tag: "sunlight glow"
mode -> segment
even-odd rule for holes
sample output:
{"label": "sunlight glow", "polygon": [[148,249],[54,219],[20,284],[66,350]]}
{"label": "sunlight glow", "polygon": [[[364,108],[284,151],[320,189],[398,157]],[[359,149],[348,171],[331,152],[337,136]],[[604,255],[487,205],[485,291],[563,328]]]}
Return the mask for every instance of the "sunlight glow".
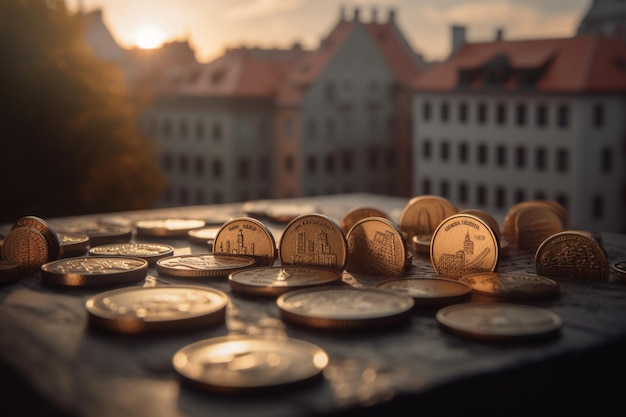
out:
{"label": "sunlight glow", "polygon": [[153,26],[144,26],[139,28],[136,34],[135,38],[135,42],[138,47],[144,49],[153,49],[159,47],[165,40],[165,33],[158,28]]}

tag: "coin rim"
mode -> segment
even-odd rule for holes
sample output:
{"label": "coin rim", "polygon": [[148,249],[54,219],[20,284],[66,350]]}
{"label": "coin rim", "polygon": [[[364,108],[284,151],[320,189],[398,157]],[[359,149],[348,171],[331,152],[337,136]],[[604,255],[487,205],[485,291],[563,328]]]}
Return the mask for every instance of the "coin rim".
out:
{"label": "coin rim", "polygon": [[[172,245],[161,243],[149,242],[151,243],[143,242],[125,242],[123,243],[113,243],[91,247],[87,253],[91,256],[104,257],[108,256],[113,257],[133,257],[143,259],[147,261],[151,264],[153,264],[158,260],[173,255],[175,249]],[[143,255],[137,254],[133,255],[129,254],[115,253],[98,254],[97,251],[100,248],[106,248],[115,247],[118,246],[159,246],[166,250],[166,252],[155,255]]]}
{"label": "coin rim", "polygon": [[456,295],[431,296],[422,296],[405,293],[413,298],[415,302],[415,306],[431,306],[451,303],[468,299],[471,297],[471,287],[465,283],[455,279],[438,277],[438,278],[425,277],[423,278],[398,278],[384,281],[377,284],[376,287],[379,288],[394,291],[402,292],[391,288],[387,288],[384,286],[394,282],[405,281],[424,281],[439,282],[443,281],[463,287],[467,290]]}
{"label": "coin rim", "polygon": [[[157,273],[172,277],[189,278],[206,278],[226,276],[231,273],[238,270],[256,266],[256,260],[250,256],[242,255],[238,255],[206,253],[194,253],[196,254],[174,255],[157,260],[156,263]],[[173,258],[200,257],[204,257],[205,256],[235,257],[249,260],[249,264],[242,266],[234,266],[219,268],[209,268],[185,270],[181,269],[173,268],[161,264],[166,260]]]}
{"label": "coin rim", "polygon": [[[149,263],[144,259],[133,257],[97,257],[86,256],[80,257],[65,258],[49,262],[41,266],[41,281],[46,284],[74,287],[87,287],[113,285],[138,281],[144,279],[147,274]],[[121,259],[140,261],[142,265],[130,270],[118,271],[113,272],[92,274],[74,273],[59,273],[47,270],[55,265],[81,259],[88,262],[97,259],[107,258],[117,261]]]}
{"label": "coin rim", "polygon": [[[560,294],[560,284],[556,281],[548,277],[533,273],[523,272],[500,272],[493,271],[489,272],[481,272],[465,275],[459,279],[460,282],[464,282],[477,294],[485,295],[497,298],[508,299],[527,299],[542,298],[554,296]],[[499,278],[500,275],[511,276],[523,275],[535,278],[552,285],[549,290],[546,286],[544,291],[532,292],[523,292],[517,291],[509,292],[505,291],[493,292],[476,289],[471,283],[467,283],[464,279],[467,277],[471,277],[477,275],[482,275],[485,274],[496,274]]]}

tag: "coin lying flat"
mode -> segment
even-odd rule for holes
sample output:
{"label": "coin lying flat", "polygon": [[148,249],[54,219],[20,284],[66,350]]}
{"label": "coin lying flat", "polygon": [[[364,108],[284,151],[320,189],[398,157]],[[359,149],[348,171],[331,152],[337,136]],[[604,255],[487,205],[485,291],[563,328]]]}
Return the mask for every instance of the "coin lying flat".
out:
{"label": "coin lying flat", "polygon": [[61,252],[60,257],[65,258],[75,256],[80,256],[84,255],[88,251],[90,243],[88,235],[83,233],[65,232],[57,232],[61,246]]}
{"label": "coin lying flat", "polygon": [[412,198],[403,209],[400,215],[399,223],[399,227],[408,241],[412,241],[413,236],[432,234],[436,228],[443,220],[452,215],[458,213],[458,208],[447,199],[433,195],[423,195]]}
{"label": "coin lying flat", "polygon": [[242,335],[231,335],[207,339],[192,343],[178,350],[172,358],[173,367],[186,383],[202,389],[224,393],[238,393],[280,388],[307,381],[321,374],[328,364],[328,355],[319,347],[308,342],[292,338],[273,339]]}
{"label": "coin lying flat", "polygon": [[297,217],[287,224],[280,239],[278,256],[283,265],[301,265],[325,267],[341,271],[345,268],[348,252],[345,235],[338,224],[327,216],[315,212]]}
{"label": "coin lying flat", "polygon": [[535,256],[535,270],[538,275],[556,279],[565,278],[588,280],[609,280],[609,267],[607,255],[596,239],[585,233],[577,231],[564,231],[555,234],[544,240],[537,250]]}
{"label": "coin lying flat", "polygon": [[255,266],[255,259],[248,256],[220,254],[190,254],[188,255],[172,256],[160,259],[156,263],[157,271],[162,274],[176,277],[193,278],[227,276],[231,273],[249,267]]}
{"label": "coin lying flat", "polygon": [[437,275],[452,278],[458,279],[465,275],[478,272],[492,272],[497,265],[499,254],[499,243],[497,237],[489,225],[483,220],[476,216],[467,214],[455,214],[442,221],[433,234],[430,250],[431,263]]}
{"label": "coin lying flat", "polygon": [[208,244],[212,247],[214,241],[217,233],[221,226],[219,227],[208,227],[197,229],[193,229],[188,232],[187,236],[190,241],[197,244],[204,245]]}
{"label": "coin lying flat", "polygon": [[168,218],[164,219],[140,220],[135,223],[135,228],[138,236],[163,237],[176,237],[187,236],[187,234],[190,230],[202,228],[206,225],[205,221],[200,219],[188,219]]}
{"label": "coin lying flat", "polygon": [[29,273],[38,270],[49,258],[49,247],[48,242],[42,233],[33,228],[23,226],[21,227],[13,228],[4,239],[2,247],[2,258],[7,261],[19,265],[20,273]]}
{"label": "coin lying flat", "polygon": [[134,334],[199,329],[219,324],[225,322],[225,313],[229,298],[224,292],[206,287],[169,285],[157,287],[130,287],[103,292],[89,298],[85,304],[88,314],[90,325],[117,333]]}
{"label": "coin lying flat", "polygon": [[378,217],[386,219],[391,220],[388,214],[384,211],[380,209],[373,207],[355,207],[345,213],[343,218],[340,223],[340,226],[346,235],[352,227],[359,221],[365,218],[370,217]]}
{"label": "coin lying flat", "polygon": [[90,246],[96,246],[115,243],[122,243],[130,241],[132,237],[133,228],[128,226],[110,225],[102,225],[94,227],[90,227],[84,230],[84,232],[89,238]]}
{"label": "coin lying flat", "polygon": [[527,273],[507,272],[483,272],[464,276],[459,281],[468,284],[477,293],[502,298],[520,299],[523,298],[536,298],[557,295],[560,287],[558,283],[551,279],[534,274]]}
{"label": "coin lying flat", "polygon": [[531,306],[502,303],[462,303],[448,306],[440,309],[435,316],[439,323],[449,330],[458,334],[472,338],[487,340],[516,340],[549,335],[559,330],[563,324],[560,317],[551,311]]}
{"label": "coin lying flat", "polygon": [[75,257],[50,262],[41,266],[41,281],[47,284],[70,286],[99,286],[129,283],[145,279],[148,268],[148,262],[142,259],[119,257]]}
{"label": "coin lying flat", "polygon": [[220,253],[249,256],[255,259],[258,266],[270,266],[274,264],[277,254],[277,248],[275,240],[270,230],[260,221],[251,217],[238,217],[230,220],[222,225],[216,234],[213,246],[213,253],[220,254]]}
{"label": "coin lying flat", "polygon": [[384,281],[376,285],[377,288],[396,291],[409,295],[413,298],[416,307],[431,307],[435,306],[440,307],[467,300],[471,295],[471,287],[464,283],[453,279],[439,278],[402,278]]}
{"label": "coin lying flat", "polygon": [[279,308],[282,319],[293,323],[310,327],[333,329],[355,329],[376,328],[405,322],[411,318],[410,312],[414,305],[414,301],[410,296],[393,291],[371,288],[339,287],[325,287],[291,291],[280,296],[276,301]]}
{"label": "coin lying flat", "polygon": [[16,281],[19,277],[20,271],[20,265],[18,264],[3,260],[0,260],[0,284],[4,284]]}
{"label": "coin lying flat", "polygon": [[44,236],[48,247],[48,255],[46,262],[58,259],[61,251],[59,238],[57,234],[51,226],[44,220],[35,216],[24,216],[19,219],[13,224],[12,229],[19,227],[29,227],[38,231]]}
{"label": "coin lying flat", "polygon": [[112,244],[96,246],[89,249],[89,255],[94,256],[109,256],[130,257],[134,257],[146,260],[151,264],[160,259],[173,255],[174,251],[174,247],[170,245],[158,243],[121,243],[119,244]]}
{"label": "coin lying flat", "polygon": [[400,231],[390,220],[379,217],[367,217],[356,222],[349,231],[346,237],[348,248],[348,261],[345,269],[350,272],[363,274],[372,276],[401,277],[404,273],[407,263],[407,247],[403,236]]}
{"label": "coin lying flat", "polygon": [[342,281],[342,274],[335,270],[326,268],[291,265],[285,265],[283,266],[255,267],[231,273],[229,276],[229,284],[231,289],[238,292],[256,295],[273,296],[278,296],[293,290],[323,285],[328,285]]}

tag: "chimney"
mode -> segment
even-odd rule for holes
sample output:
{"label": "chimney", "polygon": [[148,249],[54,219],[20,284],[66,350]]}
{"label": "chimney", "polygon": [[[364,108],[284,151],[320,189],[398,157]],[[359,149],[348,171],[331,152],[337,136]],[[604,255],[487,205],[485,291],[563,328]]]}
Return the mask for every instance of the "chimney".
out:
{"label": "chimney", "polygon": [[391,24],[395,23],[396,14],[394,9],[389,9],[388,16],[388,23]]}
{"label": "chimney", "polygon": [[345,6],[342,5],[340,8],[340,22],[344,22],[346,19],[346,13]]}
{"label": "chimney", "polygon": [[451,42],[451,46],[450,57],[461,48],[466,42],[466,27],[461,25],[451,25],[451,35],[452,39]]}
{"label": "chimney", "polygon": [[354,20],[355,22],[359,22],[360,18],[360,9],[357,7],[355,7],[354,12]]}
{"label": "chimney", "polygon": [[504,32],[502,28],[496,28],[495,33],[495,40],[498,41],[502,41],[504,37]]}
{"label": "chimney", "polygon": [[376,7],[373,7],[372,10],[371,19],[371,23],[376,24],[378,19],[378,12]]}

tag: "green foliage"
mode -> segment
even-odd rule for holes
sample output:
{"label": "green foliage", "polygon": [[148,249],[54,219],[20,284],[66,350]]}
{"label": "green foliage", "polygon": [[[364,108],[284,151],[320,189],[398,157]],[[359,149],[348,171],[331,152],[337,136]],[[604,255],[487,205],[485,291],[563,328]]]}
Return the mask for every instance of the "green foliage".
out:
{"label": "green foliage", "polygon": [[119,68],[96,57],[84,39],[81,18],[67,11],[63,0],[0,0],[0,175],[1,187],[0,222],[11,222],[24,215],[48,217],[152,208],[165,183],[157,166],[154,144],[140,132],[138,125],[138,108],[126,88]]}

